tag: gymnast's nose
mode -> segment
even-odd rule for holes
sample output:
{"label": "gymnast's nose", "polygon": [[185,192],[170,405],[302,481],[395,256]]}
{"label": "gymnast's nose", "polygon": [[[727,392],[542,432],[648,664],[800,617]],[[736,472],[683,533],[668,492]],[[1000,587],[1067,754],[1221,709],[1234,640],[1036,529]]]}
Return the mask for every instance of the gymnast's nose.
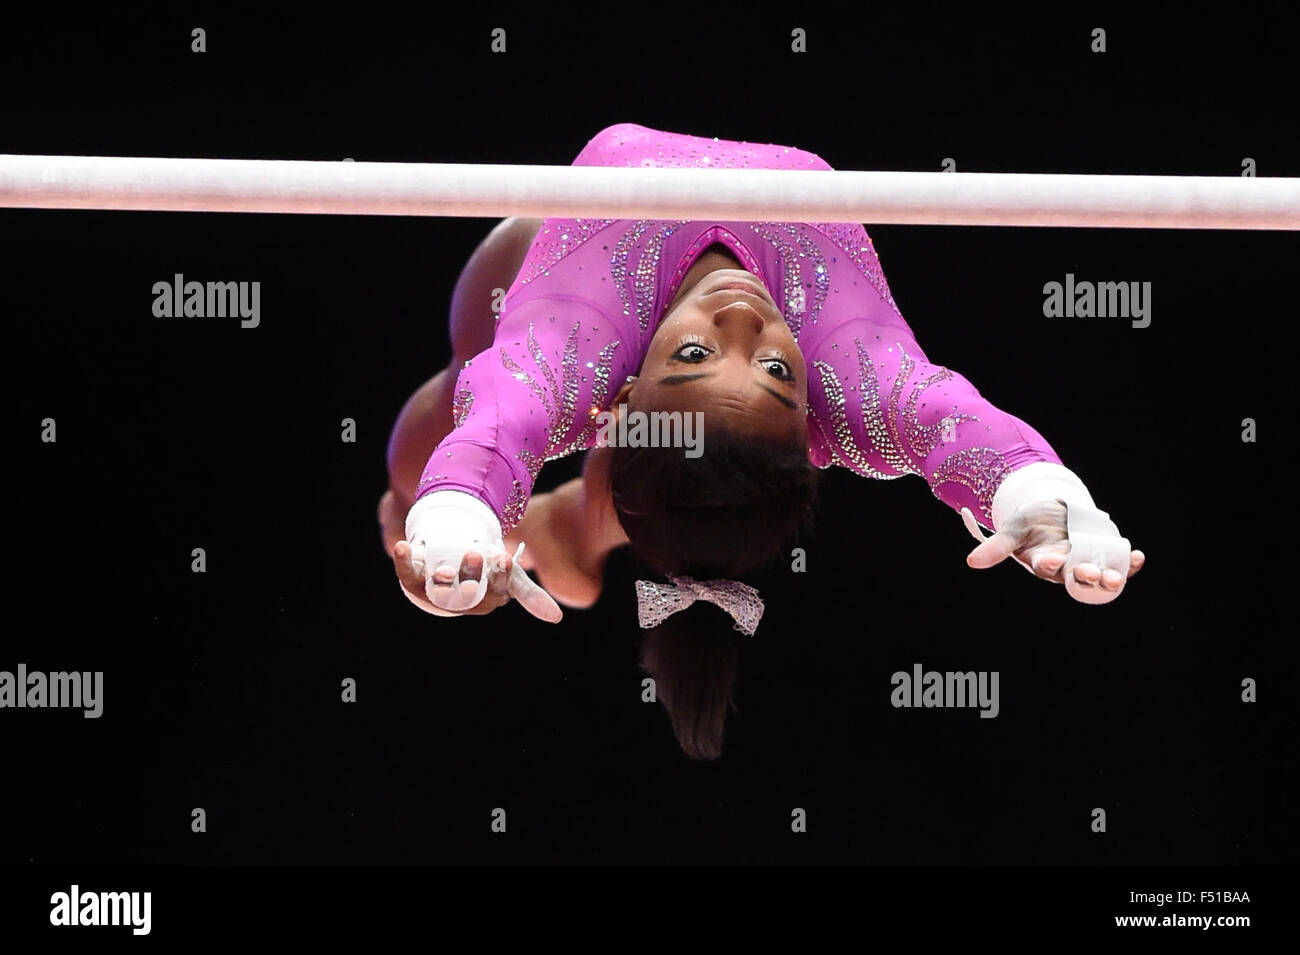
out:
{"label": "gymnast's nose", "polygon": [[713,323],[720,332],[745,334],[750,333],[756,335],[762,332],[766,321],[764,317],[752,304],[740,298],[717,309],[713,315]]}

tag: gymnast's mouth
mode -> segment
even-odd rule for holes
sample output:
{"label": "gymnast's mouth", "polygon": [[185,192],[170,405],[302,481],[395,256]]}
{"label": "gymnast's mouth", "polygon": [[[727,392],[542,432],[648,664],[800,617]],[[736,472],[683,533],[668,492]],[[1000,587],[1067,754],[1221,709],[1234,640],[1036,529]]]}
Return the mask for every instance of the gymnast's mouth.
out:
{"label": "gymnast's mouth", "polygon": [[725,290],[736,290],[748,292],[769,302],[770,297],[765,287],[755,278],[745,278],[732,274],[721,278],[711,286],[706,295]]}
{"label": "gymnast's mouth", "polygon": [[707,294],[712,294],[723,291],[732,291],[739,292],[767,301],[766,297],[762,296],[746,283],[736,282],[730,282]]}

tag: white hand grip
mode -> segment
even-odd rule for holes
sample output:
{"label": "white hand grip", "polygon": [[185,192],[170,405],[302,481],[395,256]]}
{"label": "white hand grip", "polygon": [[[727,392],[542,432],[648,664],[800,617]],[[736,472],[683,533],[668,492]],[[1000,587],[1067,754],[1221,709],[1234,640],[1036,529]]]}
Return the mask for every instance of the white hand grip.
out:
{"label": "white hand grip", "polygon": [[1067,529],[1070,548],[1063,569],[1065,586],[1072,597],[1081,602],[1091,604],[1102,604],[1113,600],[1121,591],[1077,582],[1073,570],[1080,563],[1093,563],[1103,572],[1108,569],[1116,571],[1127,579],[1131,552],[1130,541],[1119,535],[1117,527],[1106,512],[1084,504],[1066,502],[1067,514]]}

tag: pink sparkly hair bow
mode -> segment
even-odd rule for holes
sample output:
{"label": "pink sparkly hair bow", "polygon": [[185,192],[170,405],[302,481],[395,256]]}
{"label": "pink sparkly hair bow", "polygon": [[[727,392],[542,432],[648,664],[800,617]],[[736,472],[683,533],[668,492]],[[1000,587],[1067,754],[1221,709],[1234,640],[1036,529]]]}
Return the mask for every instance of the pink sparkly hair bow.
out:
{"label": "pink sparkly hair bow", "polygon": [[656,626],[669,616],[688,607],[697,600],[711,602],[727,612],[734,620],[734,628],[752,637],[762,616],[764,605],[757,590],[741,582],[725,580],[698,581],[688,577],[670,577],[671,584],[642,580],[636,581],[639,621],[642,629]]}

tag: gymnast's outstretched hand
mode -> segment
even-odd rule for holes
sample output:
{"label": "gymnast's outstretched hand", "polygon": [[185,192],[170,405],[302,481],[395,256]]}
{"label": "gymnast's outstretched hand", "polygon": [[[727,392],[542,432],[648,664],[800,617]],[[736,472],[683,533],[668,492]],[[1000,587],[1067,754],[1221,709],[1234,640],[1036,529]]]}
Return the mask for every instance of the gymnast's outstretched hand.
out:
{"label": "gymnast's outstretched hand", "polygon": [[437,616],[479,615],[489,613],[515,597],[531,615],[553,623],[562,619],[562,611],[549,594],[531,579],[517,561],[525,546],[521,543],[513,557],[503,547],[500,523],[487,505],[468,494],[456,491],[436,491],[418,500],[406,517],[406,540],[396,541],[392,557],[405,596],[422,609]]}
{"label": "gymnast's outstretched hand", "polygon": [[[1128,578],[1137,573],[1145,563],[1145,556],[1140,550],[1132,550],[1105,513],[1081,504],[1068,505],[1060,500],[1040,499],[1021,504],[997,525],[997,532],[985,539],[970,509],[962,508],[962,518],[971,534],[981,543],[966,556],[968,565],[979,570],[993,566],[1010,556],[1036,576],[1065,585],[1072,598],[1084,603],[1097,604],[1110,602],[1122,591]],[[1079,513],[1072,526],[1069,513],[1072,506]]]}

